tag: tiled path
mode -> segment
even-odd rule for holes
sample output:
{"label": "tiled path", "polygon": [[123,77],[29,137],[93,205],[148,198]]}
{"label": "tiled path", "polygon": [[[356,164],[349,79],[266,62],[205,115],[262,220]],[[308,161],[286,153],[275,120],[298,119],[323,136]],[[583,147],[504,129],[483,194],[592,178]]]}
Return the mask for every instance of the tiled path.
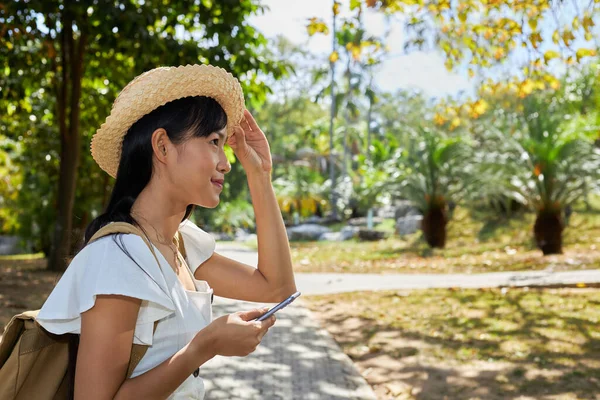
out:
{"label": "tiled path", "polygon": [[[246,358],[228,357],[216,357],[201,367],[201,374],[205,383],[207,400],[218,399],[272,399],[299,400],[376,399],[373,391],[356,369],[348,357],[342,352],[337,344],[325,330],[320,328],[316,320],[299,299],[285,309],[277,313],[277,322],[269,331],[256,351]],[[247,303],[215,297],[213,312],[216,317],[238,311],[247,310],[257,307],[257,303]]]}

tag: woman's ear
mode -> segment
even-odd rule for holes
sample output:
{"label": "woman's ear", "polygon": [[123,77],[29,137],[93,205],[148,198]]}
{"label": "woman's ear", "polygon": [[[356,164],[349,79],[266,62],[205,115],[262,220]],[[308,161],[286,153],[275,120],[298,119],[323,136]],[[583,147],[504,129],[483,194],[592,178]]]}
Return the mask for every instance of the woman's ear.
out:
{"label": "woman's ear", "polygon": [[159,128],[154,131],[151,138],[151,141],[154,154],[160,163],[166,163],[167,156],[171,142],[164,128]]}

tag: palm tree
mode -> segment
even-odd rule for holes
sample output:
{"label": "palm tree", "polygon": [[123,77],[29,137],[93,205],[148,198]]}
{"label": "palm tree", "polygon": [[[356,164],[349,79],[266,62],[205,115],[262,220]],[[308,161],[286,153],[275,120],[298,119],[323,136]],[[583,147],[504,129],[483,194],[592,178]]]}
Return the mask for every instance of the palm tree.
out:
{"label": "palm tree", "polygon": [[273,183],[276,188],[278,202],[281,210],[289,218],[293,217],[294,212],[297,212],[299,217],[307,217],[316,214],[318,210],[326,205],[325,192],[323,186],[324,180],[320,173],[311,167],[310,163],[304,160],[296,160],[289,164],[289,174],[275,179]]}
{"label": "palm tree", "polygon": [[421,126],[419,129],[410,133],[407,138],[407,147],[401,149],[391,161],[396,167],[396,180],[401,196],[413,202],[423,212],[422,230],[426,241],[432,248],[444,248],[446,241],[446,226],[449,220],[448,213],[449,202],[458,203],[463,199],[473,181],[471,158],[471,148],[461,136],[449,137],[439,130]]}
{"label": "palm tree", "polygon": [[[485,150],[481,157],[482,172],[486,177],[486,191],[508,196],[534,209],[537,214],[533,230],[536,245],[541,249],[544,255],[562,253],[562,232],[564,228],[563,216],[565,208],[570,206],[591,189],[598,186],[600,166],[600,150],[594,147],[593,142],[577,124],[567,123],[572,117],[567,114],[567,108],[560,96],[543,94],[529,96],[523,100],[520,110],[514,113],[502,112],[496,115],[501,117],[504,130],[489,125],[485,131]],[[511,134],[510,127],[515,131]]]}
{"label": "palm tree", "polygon": [[376,165],[371,161],[366,160],[366,156],[360,156],[360,166],[356,171],[352,171],[351,176],[353,183],[353,187],[352,200],[355,204],[353,212],[357,212],[358,216],[363,216],[367,214],[376,206],[380,205],[385,198],[389,196],[388,184],[389,178],[389,171]]}

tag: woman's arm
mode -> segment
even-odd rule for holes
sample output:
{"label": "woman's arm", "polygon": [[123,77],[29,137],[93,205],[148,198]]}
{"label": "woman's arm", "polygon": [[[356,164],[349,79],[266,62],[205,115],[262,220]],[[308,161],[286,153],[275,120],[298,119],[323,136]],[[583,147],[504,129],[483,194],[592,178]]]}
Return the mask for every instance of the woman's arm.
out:
{"label": "woman's arm", "polygon": [[82,314],[81,338],[78,351],[75,384],[75,399],[166,399],[194,370],[214,356],[213,335],[207,328],[199,332],[192,342],[157,367],[135,378],[126,380],[126,375],[137,317],[141,303],[139,299],[117,295],[98,295],[94,307]]}
{"label": "woman's arm", "polygon": [[176,390],[193,372],[197,368],[216,355],[229,356],[246,356],[255,350],[268,330],[275,322],[275,316],[260,322],[252,321],[257,317],[265,313],[267,309],[258,309],[221,316],[197,333],[188,345],[159,365],[143,374],[131,379],[126,378],[136,322],[141,303],[139,299],[118,295],[97,295],[94,307],[82,314],[81,338],[78,351],[75,381],[75,399],[93,400],[156,399],[164,400]]}
{"label": "woman's arm", "polygon": [[208,281],[215,293],[220,296],[258,302],[280,302],[296,291],[295,283],[287,234],[273,188],[271,180],[272,163],[269,144],[264,134],[250,113],[246,110],[240,127],[236,127],[235,133],[227,140],[246,172],[256,220],[258,244],[258,269],[216,254],[195,270],[196,279]]}
{"label": "woman's arm", "polygon": [[198,334],[194,341],[191,342],[171,357],[156,367],[143,374],[131,379],[126,380],[121,386],[114,400],[139,399],[165,399],[177,389],[198,367],[214,357],[211,344],[212,340],[210,333],[205,330],[201,330]]}
{"label": "woman's arm", "polygon": [[288,239],[287,234],[272,185],[269,173],[248,175],[248,182],[255,212],[258,243],[258,269],[215,253],[195,271],[195,278],[199,280],[207,280],[217,296],[257,302],[280,302],[296,291]]}
{"label": "woman's arm", "polygon": [[248,182],[255,214],[258,245],[258,269],[262,274],[271,287],[275,288],[276,301],[282,301],[295,292],[296,288],[287,233],[271,181],[270,173],[255,174],[248,174]]}

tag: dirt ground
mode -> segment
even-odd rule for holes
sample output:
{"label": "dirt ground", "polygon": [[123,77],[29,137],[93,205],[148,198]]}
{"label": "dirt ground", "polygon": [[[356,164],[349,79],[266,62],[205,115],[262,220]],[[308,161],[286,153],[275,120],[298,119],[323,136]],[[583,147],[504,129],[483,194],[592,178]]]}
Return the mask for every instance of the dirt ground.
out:
{"label": "dirt ground", "polygon": [[40,259],[34,259],[36,260],[0,261],[0,336],[12,316],[26,310],[35,309],[39,309],[61,276],[59,273],[45,271],[46,260]]}
{"label": "dirt ground", "polygon": [[[359,300],[362,294],[354,293],[355,301],[347,294],[342,297],[333,295],[315,297],[307,296],[304,301],[353,361],[380,399],[417,399],[421,400],[476,399],[562,400],[585,399],[600,400],[600,335],[594,335],[585,342],[578,338],[573,338],[580,346],[558,337],[542,344],[536,334],[538,326],[534,320],[530,332],[523,332],[529,328],[515,327],[518,333],[508,337],[492,350],[484,335],[476,334],[482,340],[474,340],[454,326],[454,333],[450,337],[434,323],[424,323],[424,328],[408,325],[401,327],[383,319],[380,315],[393,313],[389,307],[377,308],[377,295],[373,294],[366,300]],[[418,307],[408,306],[395,317],[402,320],[408,312],[418,320],[435,319],[439,316],[429,314],[429,305],[424,305],[420,316]],[[487,317],[487,311],[470,308],[464,312],[466,323]],[[598,289],[586,289],[594,292],[587,305],[600,308]],[[565,324],[580,324],[570,310],[566,310]],[[574,329],[584,332],[583,337],[590,336],[586,326],[581,325]],[[522,357],[517,356],[519,351],[527,352],[526,348],[533,351]],[[370,311],[374,316],[365,318],[365,311]],[[447,315],[448,325],[452,324],[452,315]]]}

